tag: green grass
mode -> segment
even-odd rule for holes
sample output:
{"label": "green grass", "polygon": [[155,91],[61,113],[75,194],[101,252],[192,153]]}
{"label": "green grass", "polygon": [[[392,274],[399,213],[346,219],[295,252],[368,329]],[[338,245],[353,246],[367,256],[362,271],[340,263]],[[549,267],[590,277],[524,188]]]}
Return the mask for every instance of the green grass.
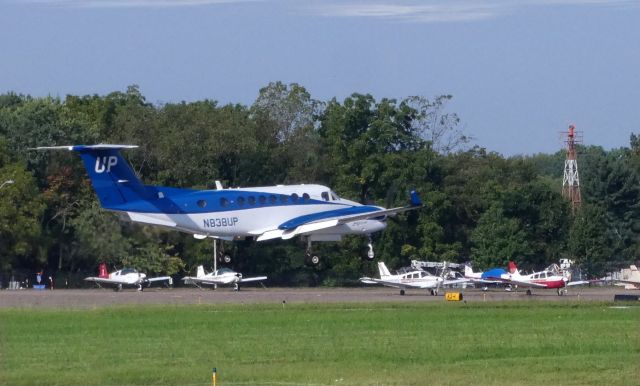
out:
{"label": "green grass", "polygon": [[116,307],[91,310],[47,310],[19,309],[0,310],[0,384],[87,385],[155,384],[210,385],[211,367],[217,367],[219,384],[321,384],[325,385],[426,384],[558,384],[565,385],[601,384],[640,385],[640,308],[614,309],[607,304],[515,303],[472,304],[326,304],[273,306],[269,305],[227,305]]}

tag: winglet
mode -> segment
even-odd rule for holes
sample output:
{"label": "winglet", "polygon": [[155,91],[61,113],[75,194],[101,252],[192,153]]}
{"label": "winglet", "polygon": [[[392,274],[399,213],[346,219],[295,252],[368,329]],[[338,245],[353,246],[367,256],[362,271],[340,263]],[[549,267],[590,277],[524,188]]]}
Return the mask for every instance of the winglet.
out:
{"label": "winglet", "polygon": [[416,190],[412,190],[410,193],[410,202],[412,206],[422,206],[423,204],[417,191]]}

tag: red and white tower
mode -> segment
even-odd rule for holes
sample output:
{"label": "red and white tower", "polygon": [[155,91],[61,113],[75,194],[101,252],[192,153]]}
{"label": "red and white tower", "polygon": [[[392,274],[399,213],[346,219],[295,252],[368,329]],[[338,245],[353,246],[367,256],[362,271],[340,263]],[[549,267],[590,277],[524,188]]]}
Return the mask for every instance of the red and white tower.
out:
{"label": "red and white tower", "polygon": [[573,214],[576,214],[580,207],[581,203],[581,198],[576,151],[576,144],[582,143],[582,139],[576,131],[574,125],[570,125],[568,131],[562,134],[566,134],[567,138],[565,142],[567,146],[567,153],[564,168],[563,185],[562,192],[563,196],[570,200]]}

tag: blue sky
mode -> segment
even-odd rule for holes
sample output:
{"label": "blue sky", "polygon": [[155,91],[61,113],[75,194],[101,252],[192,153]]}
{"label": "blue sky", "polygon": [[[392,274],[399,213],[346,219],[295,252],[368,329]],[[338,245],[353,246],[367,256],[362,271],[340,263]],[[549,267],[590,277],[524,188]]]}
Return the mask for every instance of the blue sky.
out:
{"label": "blue sky", "polygon": [[505,155],[554,152],[563,146],[558,134],[573,122],[584,134],[584,142],[609,148],[627,146],[630,133],[640,133],[640,2],[617,0],[542,0],[502,1],[436,0],[432,1],[278,0],[247,1],[203,0],[0,0],[0,92],[13,91],[34,96],[105,93],[125,90],[127,85],[137,84],[150,102],[192,101],[207,98],[226,103],[252,104],[260,88],[272,81],[295,82],[305,86],[316,99],[344,98],[354,92],[371,93],[377,99],[422,95],[429,98],[442,94],[454,95],[446,110],[459,114],[465,132],[475,138],[474,143]]}

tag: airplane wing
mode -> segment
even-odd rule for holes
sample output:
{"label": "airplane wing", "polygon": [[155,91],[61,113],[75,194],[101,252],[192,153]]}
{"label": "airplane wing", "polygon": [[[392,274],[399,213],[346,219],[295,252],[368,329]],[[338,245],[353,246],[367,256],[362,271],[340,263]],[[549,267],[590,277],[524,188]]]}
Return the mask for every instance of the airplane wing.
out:
{"label": "airplane wing", "polygon": [[277,229],[263,230],[257,238],[257,241],[263,241],[277,238],[290,239],[298,235],[313,232],[324,229],[335,227],[340,225],[357,221],[378,218],[382,218],[404,212],[421,208],[423,205],[417,193],[414,191],[411,192],[411,203],[409,206],[386,209],[370,206],[358,206],[350,208],[322,213],[323,217],[319,219],[317,214],[311,215],[307,215],[292,219],[282,224]]}
{"label": "airplane wing", "polygon": [[267,276],[258,276],[260,277],[256,277],[244,278],[244,277],[239,281],[242,283],[247,282],[258,281],[262,281],[267,279]]}
{"label": "airplane wing", "polygon": [[364,277],[359,279],[361,282],[367,284],[381,284],[390,287],[402,289],[411,288],[419,288],[423,289],[436,288],[437,284],[436,282],[430,283],[432,282],[423,282],[419,283],[403,282],[404,283],[393,281],[387,281],[379,279],[372,278]]}
{"label": "airplane wing", "polygon": [[451,285],[467,283],[471,282],[471,280],[467,279],[456,279],[454,280],[445,280],[440,284],[443,285]]}
{"label": "airplane wing", "polygon": [[169,285],[172,285],[173,283],[173,279],[169,276],[164,276],[160,277],[146,278],[146,282],[166,281],[168,281]]}
{"label": "airplane wing", "polygon": [[539,288],[547,288],[547,286],[546,285],[532,282],[523,281],[511,279],[494,278],[499,282],[514,285],[522,287]]}
{"label": "airplane wing", "polygon": [[232,281],[230,277],[223,278],[203,277],[184,277],[181,279],[187,283],[197,284],[220,285],[224,285],[228,284]]}
{"label": "airplane wing", "polygon": [[88,277],[83,280],[104,284],[130,284],[132,283],[126,281],[114,279],[107,278],[93,277]]}

